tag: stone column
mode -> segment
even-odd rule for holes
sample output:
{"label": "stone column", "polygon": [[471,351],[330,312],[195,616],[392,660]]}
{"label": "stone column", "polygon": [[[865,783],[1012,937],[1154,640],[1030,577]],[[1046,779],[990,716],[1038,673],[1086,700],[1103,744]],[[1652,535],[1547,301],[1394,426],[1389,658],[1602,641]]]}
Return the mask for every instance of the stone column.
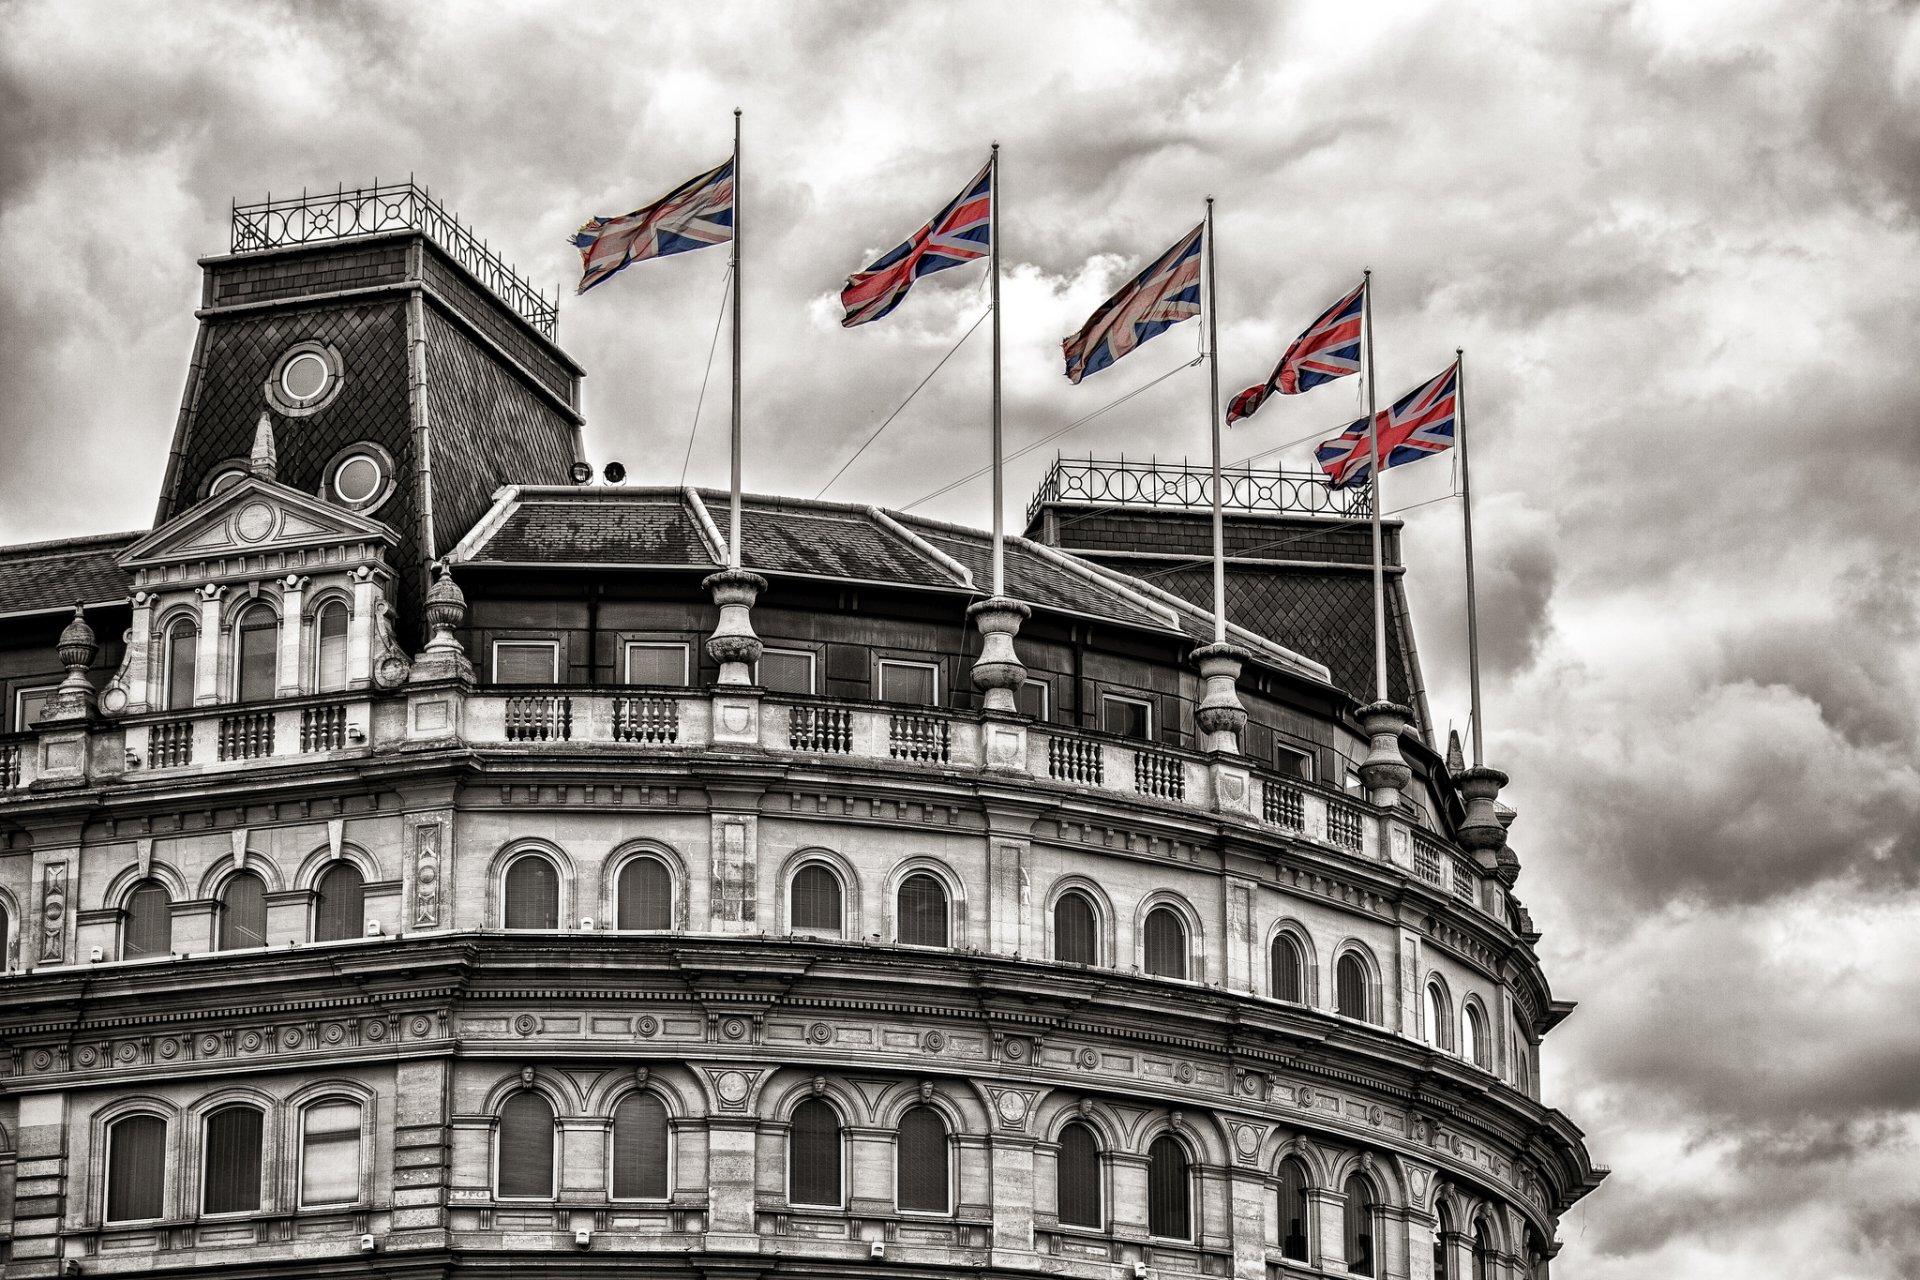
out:
{"label": "stone column", "polygon": [[302,691],[302,642],[305,630],[303,611],[304,594],[312,579],[290,573],[278,583],[281,588],[280,628],[277,659],[276,696],[298,696]]}
{"label": "stone column", "polygon": [[137,714],[150,710],[157,697],[164,669],[164,652],[155,648],[152,637],[154,593],[137,589],[130,596],[131,620],[123,662],[114,684],[120,690],[117,705],[108,706],[103,698],[103,708],[114,714]]}
{"label": "stone column", "polygon": [[[85,1170],[70,1169],[66,1095],[60,1092],[24,1092],[17,1095],[19,1104],[13,1189],[11,1241],[6,1274],[25,1277],[61,1275],[62,1260],[61,1226],[68,1207],[68,1190],[80,1191]],[[170,1216],[181,1211],[169,1196],[164,1208]]]}
{"label": "stone column", "polygon": [[349,576],[352,584],[352,608],[349,623],[347,658],[348,689],[364,689],[371,685],[376,611],[381,605],[373,568],[364,565],[353,570]]}
{"label": "stone column", "polygon": [[1273,1193],[1261,1171],[1255,1168],[1238,1167],[1233,1170],[1230,1184],[1233,1273],[1236,1280],[1266,1280],[1268,1272],[1266,1259],[1268,1211],[1273,1202]]}
{"label": "stone column", "polygon": [[[450,1182],[450,1116],[451,1060],[440,1056],[401,1060],[395,1067],[395,1089],[392,1101],[382,1100],[382,1106],[391,1105],[392,1160],[391,1225],[395,1249],[424,1249],[442,1247],[448,1242],[446,1201]],[[483,1148],[490,1130],[481,1130]]]}
{"label": "stone column", "polygon": [[1399,740],[1402,733],[1412,721],[1412,712],[1407,706],[1381,700],[1361,707],[1355,712],[1363,729],[1370,736],[1371,748],[1368,756],[1356,769],[1369,791],[1372,803],[1387,810],[1395,807],[1413,775],[1401,752]]}
{"label": "stone column", "polygon": [[1344,1273],[1347,1265],[1344,1225],[1345,1195],[1327,1188],[1310,1188],[1307,1195],[1311,1224],[1310,1236],[1317,1265],[1330,1272]]}
{"label": "stone column", "polygon": [[756,1150],[757,1120],[751,1116],[712,1116],[707,1120],[709,1175],[706,1248],[734,1252],[756,1252],[759,1247],[755,1207]]}
{"label": "stone column", "polygon": [[194,677],[194,692],[193,705],[197,707],[214,705],[220,701],[219,682],[219,661],[221,646],[221,603],[228,589],[224,586],[208,582],[196,592],[199,609],[199,632]]}
{"label": "stone column", "polygon": [[1033,1269],[1036,1142],[1032,1137],[1022,1134],[999,1132],[991,1139],[991,1214],[993,1225],[994,1266],[1025,1270]]}

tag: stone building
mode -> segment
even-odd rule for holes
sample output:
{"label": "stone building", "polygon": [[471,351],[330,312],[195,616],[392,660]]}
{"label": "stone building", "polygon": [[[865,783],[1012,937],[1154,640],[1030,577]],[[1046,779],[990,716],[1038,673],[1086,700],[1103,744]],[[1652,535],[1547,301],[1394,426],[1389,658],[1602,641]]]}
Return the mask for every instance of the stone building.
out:
{"label": "stone building", "polygon": [[723,572],[726,495],[682,487],[580,485],[579,370],[553,342],[553,308],[424,194],[403,186],[235,210],[233,252],[205,260],[199,332],[151,530],[0,549],[0,1048],[0,1274],[382,1275],[833,1274],[1282,1277],[1544,1277],[1559,1214],[1601,1180],[1572,1123],[1536,1099],[1540,1040],[1569,1010],[1542,976],[1497,793],[1505,778],[1436,749],[1395,570],[1393,704],[1366,704],[1371,607],[1352,517],[1300,478],[1253,472],[1235,480],[1232,645],[1209,646],[1190,474],[1094,461],[1057,467],[1008,553],[1008,600],[987,599],[988,541],[978,532],[869,507],[749,496],[743,571]]}

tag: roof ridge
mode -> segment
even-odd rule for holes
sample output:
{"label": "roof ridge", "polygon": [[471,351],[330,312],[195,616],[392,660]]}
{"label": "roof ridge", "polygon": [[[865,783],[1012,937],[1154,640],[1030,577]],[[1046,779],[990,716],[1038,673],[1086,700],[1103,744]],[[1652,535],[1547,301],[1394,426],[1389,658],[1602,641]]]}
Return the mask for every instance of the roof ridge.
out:
{"label": "roof ridge", "polygon": [[149,529],[109,534],[82,535],[74,538],[49,540],[0,546],[0,558],[12,558],[18,553],[42,553],[51,554],[59,550],[75,549],[108,544],[124,540],[138,540],[153,530]]}

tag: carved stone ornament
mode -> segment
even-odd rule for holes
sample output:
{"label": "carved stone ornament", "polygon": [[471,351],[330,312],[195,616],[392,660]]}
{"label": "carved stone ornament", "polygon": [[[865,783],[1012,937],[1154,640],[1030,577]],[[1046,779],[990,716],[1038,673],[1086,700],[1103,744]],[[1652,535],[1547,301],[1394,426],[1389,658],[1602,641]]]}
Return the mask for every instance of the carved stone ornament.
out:
{"label": "carved stone ornament", "polygon": [[1216,752],[1236,753],[1249,716],[1238,696],[1237,683],[1245,660],[1251,655],[1240,647],[1222,643],[1198,647],[1191,655],[1206,683],[1206,694],[1195,711],[1196,723],[1204,736],[1203,749]]}
{"label": "carved stone ornament", "polygon": [[1083,1097],[1079,1101],[1077,1105],[1078,1114],[1083,1118],[1087,1118],[1092,1115],[1093,1107],[1092,1099]]}
{"label": "carved stone ornament", "polygon": [[38,722],[43,725],[61,721],[84,721],[92,715],[95,692],[86,672],[99,652],[95,634],[85,618],[84,606],[76,601],[73,617],[59,636],[57,652],[60,662],[67,668],[67,674],[50,699]]}
{"label": "carved stone ornament", "polygon": [[931,1101],[934,1093],[934,1083],[929,1080],[922,1080],[918,1087],[918,1094],[921,1102],[926,1103]]}
{"label": "carved stone ornament", "polygon": [[374,650],[372,664],[372,679],[374,686],[384,692],[390,692],[399,688],[407,682],[411,671],[411,665],[395,636],[393,625],[395,611],[382,592],[375,596],[374,618],[375,622]]}
{"label": "carved stone ornament", "polygon": [[1356,713],[1363,730],[1370,738],[1371,748],[1368,756],[1356,769],[1369,792],[1372,803],[1389,809],[1397,804],[1403,791],[1411,781],[1412,773],[1401,752],[1399,738],[1412,721],[1412,710],[1406,706],[1388,701],[1378,701],[1360,707]]}
{"label": "carved stone ornament", "polygon": [[46,864],[43,876],[41,923],[40,958],[42,963],[62,963],[65,957],[64,946],[65,923],[67,912],[66,894],[67,886],[67,864],[63,862]]}
{"label": "carved stone ornament", "polygon": [[647,1086],[650,1076],[650,1069],[643,1065],[635,1068],[634,1077],[636,1087],[643,1089]]}
{"label": "carved stone ornament", "polygon": [[98,707],[102,714],[109,716],[124,714],[130,702],[131,669],[136,655],[133,628],[128,628],[123,633],[123,654],[121,663],[100,694],[98,701]]}
{"label": "carved stone ornament", "polygon": [[439,925],[442,886],[440,851],[441,826],[437,823],[422,823],[415,827],[416,840],[413,919],[416,927],[433,928]]}
{"label": "carved stone ornament", "polygon": [[456,680],[472,683],[476,677],[471,661],[454,633],[467,617],[467,603],[463,592],[452,576],[448,565],[443,561],[433,565],[436,576],[426,596],[424,615],[433,632],[425,648],[414,662],[410,680],[415,683],[444,680]]}
{"label": "carved stone ornament", "polygon": [[534,1069],[530,1066],[523,1066],[520,1070],[519,1074],[523,1087],[532,1087],[535,1077]]}
{"label": "carved stone ornament", "polygon": [[1017,711],[1017,691],[1026,682],[1027,672],[1013,645],[1013,638],[1032,611],[1027,605],[1007,597],[991,597],[971,604],[966,611],[983,637],[982,651],[972,666],[972,683],[982,692],[984,708],[990,712],[1011,714]]}
{"label": "carved stone ornament", "polygon": [[810,1085],[810,1092],[817,1097],[823,1095],[826,1090],[826,1078],[821,1075],[816,1075],[811,1078]]}
{"label": "carved stone ornament", "polygon": [[1500,791],[1509,781],[1508,776],[1499,770],[1481,766],[1476,766],[1463,771],[1457,782],[1467,810],[1457,831],[1458,843],[1481,857],[1482,866],[1486,865],[1486,855],[1491,855],[1506,843],[1506,826],[1498,819],[1497,798]]}
{"label": "carved stone ornament", "polygon": [[751,685],[753,664],[759,661],[764,648],[751,626],[750,611],[759,594],[769,589],[765,579],[745,569],[731,568],[710,575],[702,581],[702,588],[710,591],[720,613],[715,630],[705,643],[708,654],[720,667],[718,682],[723,685]]}

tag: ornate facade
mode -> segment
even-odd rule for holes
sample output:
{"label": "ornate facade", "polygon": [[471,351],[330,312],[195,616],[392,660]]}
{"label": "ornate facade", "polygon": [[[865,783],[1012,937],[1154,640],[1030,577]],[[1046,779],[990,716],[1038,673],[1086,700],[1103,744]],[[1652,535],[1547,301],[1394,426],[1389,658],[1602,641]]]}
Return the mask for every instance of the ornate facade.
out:
{"label": "ornate facade", "polygon": [[1436,751],[1397,584],[1392,703],[1364,704],[1349,687],[1368,621],[1345,516],[1272,488],[1237,511],[1233,644],[1188,599],[1195,517],[1178,501],[1048,482],[1027,537],[1008,542],[1008,600],[987,599],[988,542],[976,532],[866,507],[751,496],[744,510],[745,571],[724,572],[724,496],[687,488],[577,486],[579,371],[552,342],[551,309],[423,194],[403,188],[236,211],[235,252],[208,260],[200,330],[152,530],[0,550],[0,903],[7,957],[0,983],[0,1274],[604,1275],[628,1266],[706,1274],[976,1271],[1075,1277],[1544,1277],[1559,1214],[1601,1180],[1571,1122],[1536,1099],[1540,1039],[1568,1012],[1542,976],[1497,793],[1505,777]]}

